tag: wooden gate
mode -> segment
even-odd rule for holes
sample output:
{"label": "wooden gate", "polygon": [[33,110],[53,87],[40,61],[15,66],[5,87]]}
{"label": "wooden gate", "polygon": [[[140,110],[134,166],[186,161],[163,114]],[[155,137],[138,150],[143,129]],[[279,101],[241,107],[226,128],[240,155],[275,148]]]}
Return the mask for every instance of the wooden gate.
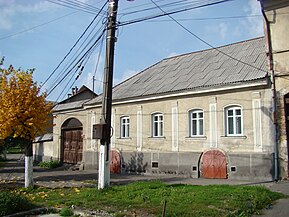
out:
{"label": "wooden gate", "polygon": [[224,154],[220,151],[216,150],[211,150],[206,152],[205,152],[202,157],[202,165],[201,170],[202,177],[206,178],[217,179],[226,179],[227,177],[227,169],[226,158]]}
{"label": "wooden gate", "polygon": [[76,129],[74,130],[67,130],[63,131],[63,142],[64,146],[63,160],[64,163],[70,163],[75,164],[82,161],[83,147],[82,130],[80,129]]}
{"label": "wooden gate", "polygon": [[113,173],[120,174],[121,172],[121,157],[120,153],[116,150],[111,150],[110,155],[110,172]]}

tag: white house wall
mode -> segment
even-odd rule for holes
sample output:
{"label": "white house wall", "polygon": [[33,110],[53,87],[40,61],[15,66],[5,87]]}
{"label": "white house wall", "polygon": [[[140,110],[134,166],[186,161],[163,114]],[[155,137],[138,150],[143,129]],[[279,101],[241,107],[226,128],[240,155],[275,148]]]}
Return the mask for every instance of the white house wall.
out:
{"label": "white house wall", "polygon": [[[228,174],[230,178],[247,179],[251,177],[263,180],[270,180],[271,176],[273,143],[273,134],[271,92],[270,88],[262,88],[239,91],[224,91],[217,93],[213,96],[209,94],[201,94],[148,101],[125,104],[121,104],[113,105],[114,127],[113,132],[114,138],[112,147],[121,153],[123,162],[122,169],[127,172],[170,173],[186,174],[195,177],[199,177],[199,161],[202,153],[212,148],[216,148],[225,152],[227,156]],[[224,109],[231,105],[236,105],[241,106],[243,113],[243,136],[229,137],[225,135],[225,130]],[[202,109],[204,112],[204,136],[193,138],[189,136],[189,111],[193,109]],[[164,137],[156,138],[152,137],[151,132],[151,115],[155,113],[162,113],[164,116]],[[120,133],[120,118],[127,115],[130,119],[130,138],[121,138]],[[88,114],[94,113],[99,114],[100,108],[91,109],[90,107]],[[236,167],[238,171],[230,172],[231,166]],[[87,127],[88,131],[92,130],[92,124],[88,123]],[[159,164],[157,168],[152,166],[155,161]],[[98,114],[96,119],[100,120]]]}

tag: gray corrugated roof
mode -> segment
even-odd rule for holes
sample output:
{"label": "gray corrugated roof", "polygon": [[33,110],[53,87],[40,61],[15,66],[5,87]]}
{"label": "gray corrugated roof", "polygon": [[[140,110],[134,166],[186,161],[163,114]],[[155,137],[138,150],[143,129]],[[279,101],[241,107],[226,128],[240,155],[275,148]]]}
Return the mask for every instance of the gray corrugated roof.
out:
{"label": "gray corrugated roof", "polygon": [[38,142],[51,141],[53,140],[53,133],[48,133],[46,134],[45,134],[41,136],[36,137],[34,142]]}
{"label": "gray corrugated roof", "polygon": [[73,102],[64,103],[62,104],[60,103],[53,107],[53,112],[61,111],[65,110],[76,109],[82,108],[84,103],[90,101],[87,99],[83,100],[81,100]]}
{"label": "gray corrugated roof", "polygon": [[[212,86],[223,86],[237,84],[244,82],[251,82],[255,80],[263,79],[267,77],[267,63],[264,38],[263,37],[224,46],[214,49],[210,49],[178,56],[165,59],[126,80],[113,88],[113,100],[118,100],[162,94],[167,94],[199,88],[209,88]],[[87,104],[93,104],[101,101],[101,96],[88,102]],[[243,62],[253,66],[253,67],[246,65]]]}

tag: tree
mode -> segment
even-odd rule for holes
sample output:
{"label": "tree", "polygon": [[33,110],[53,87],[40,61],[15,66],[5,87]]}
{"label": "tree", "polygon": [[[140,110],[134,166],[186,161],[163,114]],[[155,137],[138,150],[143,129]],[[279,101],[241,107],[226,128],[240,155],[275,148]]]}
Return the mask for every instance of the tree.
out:
{"label": "tree", "polygon": [[[47,128],[49,124],[49,116],[52,107],[51,103],[47,102],[45,93],[40,93],[40,87],[33,80],[33,70],[24,71],[20,69],[16,70],[11,66],[7,69],[0,68],[0,138],[4,139],[7,138],[15,138],[20,139],[25,146],[25,187],[29,187],[33,186],[33,156],[32,143],[36,136],[44,132]],[[0,63],[0,67],[3,63],[3,59]]]}

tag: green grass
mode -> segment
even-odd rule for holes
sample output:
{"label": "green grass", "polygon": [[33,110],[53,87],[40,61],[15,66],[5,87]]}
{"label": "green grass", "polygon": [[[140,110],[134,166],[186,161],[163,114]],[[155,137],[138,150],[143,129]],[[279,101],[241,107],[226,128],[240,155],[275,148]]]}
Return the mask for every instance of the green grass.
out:
{"label": "green grass", "polygon": [[56,168],[60,166],[60,162],[56,160],[52,160],[52,159],[49,161],[43,161],[38,163],[38,166],[44,168],[51,169]]}
{"label": "green grass", "polygon": [[69,208],[65,207],[66,208],[61,209],[60,214],[59,212],[60,216],[73,216],[74,212]]}
{"label": "green grass", "polygon": [[176,185],[168,185],[158,181],[153,181],[149,182],[138,182],[122,186],[113,186],[108,189],[100,190],[93,188],[83,188],[79,189],[75,188],[51,189],[39,188],[27,190],[23,189],[18,190],[19,193],[24,195],[35,204],[56,207],[69,207],[72,205],[83,208],[88,208],[94,210],[103,210],[114,213],[118,216],[120,216],[126,213],[129,215],[134,211],[138,213],[147,213],[156,216],[161,216],[164,201],[167,201],[166,212],[166,217],[173,216],[204,216],[208,217],[213,216],[249,216],[254,213],[258,213],[262,209],[276,200],[285,196],[279,193],[272,192],[265,188],[260,186],[233,186],[225,185],[195,186],[178,184]]}
{"label": "green grass", "polygon": [[22,149],[19,145],[14,147],[9,147],[7,150],[7,154],[23,154],[24,152],[23,147]]}

